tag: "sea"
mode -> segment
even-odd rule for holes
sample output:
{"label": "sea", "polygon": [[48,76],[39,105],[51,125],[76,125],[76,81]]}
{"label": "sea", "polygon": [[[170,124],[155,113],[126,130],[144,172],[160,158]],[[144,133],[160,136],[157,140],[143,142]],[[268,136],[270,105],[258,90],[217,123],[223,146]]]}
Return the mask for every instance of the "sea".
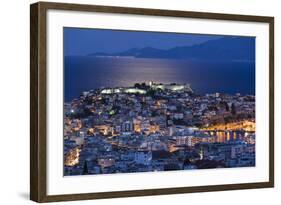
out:
{"label": "sea", "polygon": [[255,61],[235,61],[213,60],[193,60],[171,59],[134,58],[132,57],[104,57],[82,56],[66,56],[64,59],[64,94],[65,102],[69,102],[75,98],[79,97],[82,92],[98,88],[109,87],[132,86],[136,83],[153,81],[157,83],[189,83],[194,91],[199,94],[213,93],[217,92],[222,93],[233,94],[238,93],[255,95]]}

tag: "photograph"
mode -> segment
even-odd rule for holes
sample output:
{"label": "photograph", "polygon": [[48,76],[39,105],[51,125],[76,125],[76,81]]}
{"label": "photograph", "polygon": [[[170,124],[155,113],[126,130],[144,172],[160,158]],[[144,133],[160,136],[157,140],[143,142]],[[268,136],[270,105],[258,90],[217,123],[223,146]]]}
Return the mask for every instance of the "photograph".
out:
{"label": "photograph", "polygon": [[63,157],[64,176],[111,174],[174,171],[189,172],[190,170],[232,168],[243,167],[248,168],[256,166],[255,137],[256,130],[255,109],[255,92],[256,88],[255,65],[256,40],[255,36],[240,36],[188,33],[101,29],[91,28],[63,27],[63,89],[64,95],[63,110]]}

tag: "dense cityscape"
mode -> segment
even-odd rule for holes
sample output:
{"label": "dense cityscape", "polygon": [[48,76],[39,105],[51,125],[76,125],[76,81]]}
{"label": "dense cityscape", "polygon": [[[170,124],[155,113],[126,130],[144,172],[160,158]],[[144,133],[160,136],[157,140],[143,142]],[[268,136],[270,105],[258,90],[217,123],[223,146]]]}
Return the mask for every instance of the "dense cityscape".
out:
{"label": "dense cityscape", "polygon": [[102,88],[83,92],[79,97],[69,102],[64,103],[64,176],[77,175],[123,173],[163,171],[217,168],[246,167],[255,166],[255,96],[238,94],[233,95],[221,93],[203,94],[197,94],[189,84],[180,84],[174,83],[166,84],[151,82],[140,82],[128,87]]}

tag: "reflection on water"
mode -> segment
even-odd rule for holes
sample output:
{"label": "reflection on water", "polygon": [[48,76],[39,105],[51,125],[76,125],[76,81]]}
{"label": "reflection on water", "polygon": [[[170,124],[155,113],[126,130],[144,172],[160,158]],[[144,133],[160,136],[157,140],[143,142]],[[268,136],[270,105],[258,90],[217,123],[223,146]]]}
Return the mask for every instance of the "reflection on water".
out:
{"label": "reflection on water", "polygon": [[207,62],[199,61],[177,60],[166,59],[122,58],[109,58],[79,57],[65,57],[64,68],[64,76],[65,100],[69,101],[78,96],[84,91],[104,87],[130,86],[140,82],[147,82],[151,81],[165,83],[190,83],[193,89],[198,93],[210,93],[219,92],[233,94],[238,92],[242,94],[254,94],[255,90],[255,64],[250,62]]}
{"label": "reflection on water", "polygon": [[207,132],[209,135],[217,137],[216,138],[216,142],[223,143],[234,141],[244,141],[253,144],[254,142],[255,134],[254,132],[236,131],[211,131]]}

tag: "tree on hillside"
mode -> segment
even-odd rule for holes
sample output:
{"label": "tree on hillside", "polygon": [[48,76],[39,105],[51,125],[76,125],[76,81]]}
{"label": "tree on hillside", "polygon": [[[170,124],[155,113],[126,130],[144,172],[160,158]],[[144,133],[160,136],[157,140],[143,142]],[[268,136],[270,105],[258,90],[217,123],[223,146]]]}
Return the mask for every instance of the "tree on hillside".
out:
{"label": "tree on hillside", "polygon": [[89,174],[88,169],[87,161],[85,159],[83,167],[83,173],[81,174],[85,175]]}
{"label": "tree on hillside", "polygon": [[236,107],[234,103],[232,103],[231,107],[231,111],[232,115],[236,115]]}

